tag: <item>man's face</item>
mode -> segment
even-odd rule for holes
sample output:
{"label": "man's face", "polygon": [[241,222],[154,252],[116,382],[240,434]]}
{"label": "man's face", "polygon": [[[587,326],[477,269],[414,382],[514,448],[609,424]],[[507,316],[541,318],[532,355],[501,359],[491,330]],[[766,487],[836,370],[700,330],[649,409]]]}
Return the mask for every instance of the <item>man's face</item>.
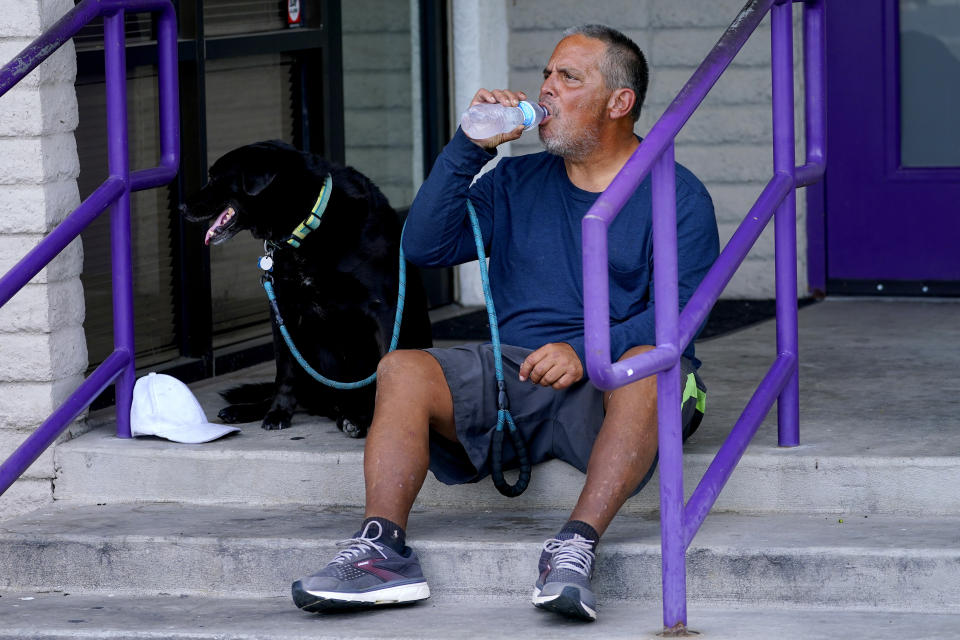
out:
{"label": "man's face", "polygon": [[600,143],[599,137],[600,127],[606,116],[607,101],[610,95],[600,71],[600,62],[606,51],[606,46],[602,41],[579,34],[575,34],[560,41],[543,71],[544,80],[540,90],[539,101],[547,106],[550,116],[539,128],[539,136],[547,151],[570,160],[580,160],[589,155]]}

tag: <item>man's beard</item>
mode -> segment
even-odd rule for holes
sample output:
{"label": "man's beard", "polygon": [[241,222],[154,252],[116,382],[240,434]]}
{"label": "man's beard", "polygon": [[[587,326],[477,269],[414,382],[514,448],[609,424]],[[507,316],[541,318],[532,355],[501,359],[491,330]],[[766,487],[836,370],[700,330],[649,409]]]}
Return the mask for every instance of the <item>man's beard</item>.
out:
{"label": "man's beard", "polygon": [[586,158],[600,146],[600,122],[596,120],[575,130],[567,125],[562,119],[552,121],[554,125],[549,138],[545,138],[542,129],[538,131],[541,142],[548,153],[559,156],[570,161],[580,161]]}

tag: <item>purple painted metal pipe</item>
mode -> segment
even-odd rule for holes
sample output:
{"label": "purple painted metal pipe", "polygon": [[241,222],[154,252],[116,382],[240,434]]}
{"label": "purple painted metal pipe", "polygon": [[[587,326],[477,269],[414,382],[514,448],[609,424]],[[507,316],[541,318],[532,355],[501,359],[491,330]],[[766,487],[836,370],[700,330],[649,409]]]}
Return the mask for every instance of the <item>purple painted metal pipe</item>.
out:
{"label": "purple painted metal pipe", "polygon": [[19,261],[0,280],[0,307],[8,301],[71,242],[102,212],[123,193],[124,187],[122,180],[115,178],[109,178],[73,212],[68,216],[37,246]]}
{"label": "purple painted metal pipe", "polygon": [[85,25],[100,14],[99,0],[83,0],[61,18],[49,29],[36,39],[0,69],[0,97],[80,30]]}
{"label": "purple painted metal pipe", "polygon": [[753,395],[691,496],[684,511],[683,533],[684,549],[688,547],[696,533],[712,507],[715,501],[783,387],[787,383],[796,367],[796,359],[791,356],[781,356],[776,359]]}
{"label": "purple painted metal pipe", "polygon": [[114,352],[91,374],[63,404],[14,451],[0,467],[0,496],[4,493],[19,477],[89,404],[92,399],[96,397],[113,382],[116,377],[131,361],[130,353]]}
{"label": "purple painted metal pipe", "polygon": [[[779,446],[796,446],[799,442],[799,408],[798,351],[796,217],[796,191],[791,189],[777,210],[774,221],[776,274],[776,326],[778,356],[794,356],[794,373],[779,394],[778,407]],[[792,35],[792,4],[775,6],[771,12],[774,164],[774,173],[787,175],[794,184],[795,156],[793,62]]]}
{"label": "purple painted metal pipe", "polygon": [[670,346],[676,354],[669,369],[657,376],[658,433],[660,474],[662,562],[662,591],[664,607],[664,626],[671,626],[681,622],[686,623],[686,559],[681,537],[675,534],[683,528],[684,493],[683,489],[680,378],[679,350],[677,350],[679,301],[678,296],[678,270],[676,208],[676,184],[673,146],[671,143],[653,166],[652,183],[652,197],[658,210],[653,222],[654,262],[654,285],[657,296],[655,311],[656,341],[658,346]]}
{"label": "purple painted metal pipe", "polygon": [[[670,634],[682,633],[686,630],[685,551],[765,415],[777,399],[781,445],[795,445],[799,440],[796,257],[796,186],[820,179],[824,164],[823,0],[807,0],[804,16],[807,92],[807,165],[795,167],[792,36],[792,3],[788,0],[750,1],[582,221],[586,363],[590,377],[600,388],[614,388],[658,370],[658,387],[664,628]],[[672,164],[673,138],[772,5],[771,33],[773,92],[774,175],[680,316],[677,312],[675,227],[671,243],[662,225],[675,224],[675,193],[667,194],[665,163]],[[777,322],[777,358],[695,492],[688,507],[683,506],[678,354],[688,343],[771,216],[775,215]],[[654,169],[653,220],[655,228],[654,261],[657,349],[622,362],[610,363],[607,234],[609,225],[653,165]],[[674,278],[671,287],[657,278]]]}
{"label": "purple painted metal pipe", "polygon": [[673,357],[673,353],[644,353],[612,366],[609,350],[609,302],[606,283],[607,255],[607,228],[657,160],[706,95],[763,18],[774,0],[753,0],[744,7],[704,61],[689,80],[609,186],[597,200],[582,221],[582,233],[584,284],[585,349],[587,371],[594,384],[605,389],[618,387],[663,368]]}
{"label": "purple painted metal pipe", "polygon": [[[0,466],[0,495],[44,451],[79,413],[117,377],[117,407],[118,435],[129,437],[129,412],[135,373],[133,355],[132,272],[130,250],[130,188],[149,188],[169,182],[176,175],[179,164],[179,104],[177,70],[177,39],[176,16],[171,0],[83,0],[10,62],[0,68],[0,96],[7,91],[96,16],[104,15],[107,92],[108,150],[111,175],[81,206],[56,227],[41,243],[0,279],[0,305],[4,304],[105,209],[115,202],[111,215],[115,336],[116,351]],[[132,177],[129,169],[126,106],[126,75],[124,29],[124,7],[136,11],[159,11],[158,40],[161,147],[161,166],[139,172]]]}
{"label": "purple painted metal pipe", "polygon": [[123,9],[132,12],[160,12],[157,26],[158,72],[161,157],[159,166],[134,172],[130,178],[131,190],[136,191],[168,184],[176,175],[179,169],[179,105],[176,13],[170,0],[83,0],[0,69],[0,97],[96,17]]}
{"label": "purple painted metal pipe", "polygon": [[777,174],[770,180],[745,218],[722,251],[706,276],[685,306],[679,318],[680,332],[678,348],[682,351],[689,343],[724,289],[772,217],[775,209],[793,188],[793,183],[789,178],[781,174]]}
{"label": "purple painted metal pipe", "polygon": [[803,9],[804,32],[805,114],[806,164],[797,168],[795,173],[796,187],[805,186],[819,181],[825,172],[826,152],[825,75],[826,71],[825,52],[825,17],[824,0],[807,0]]}
{"label": "purple painted metal pipe", "polygon": [[[114,346],[116,351],[131,354],[127,365],[116,379],[117,437],[130,438],[130,409],[135,378],[135,364],[132,356],[135,352],[134,335],[132,261],[131,248],[130,193],[127,189],[116,202],[111,212],[111,243]],[[105,57],[105,73],[107,89],[107,118],[108,158],[110,174],[130,184],[128,128],[124,14],[122,9],[104,17]]]}
{"label": "purple painted metal pipe", "polygon": [[160,145],[160,163],[158,167],[132,172],[130,176],[131,192],[165,185],[174,179],[179,171],[180,153],[179,95],[178,72],[177,29],[176,15],[173,7],[168,0],[139,0],[130,5],[130,10],[160,12],[157,24],[158,78]]}

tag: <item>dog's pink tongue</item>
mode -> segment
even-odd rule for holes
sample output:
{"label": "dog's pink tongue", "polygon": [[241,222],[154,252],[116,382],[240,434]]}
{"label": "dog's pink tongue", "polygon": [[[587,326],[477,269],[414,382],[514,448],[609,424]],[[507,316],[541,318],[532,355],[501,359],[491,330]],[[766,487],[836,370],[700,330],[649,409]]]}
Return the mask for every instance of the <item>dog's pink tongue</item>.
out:
{"label": "dog's pink tongue", "polygon": [[218,227],[222,225],[225,221],[232,213],[232,209],[227,208],[220,214],[212,226],[208,230],[206,233],[204,243],[208,246],[211,239],[215,234]]}

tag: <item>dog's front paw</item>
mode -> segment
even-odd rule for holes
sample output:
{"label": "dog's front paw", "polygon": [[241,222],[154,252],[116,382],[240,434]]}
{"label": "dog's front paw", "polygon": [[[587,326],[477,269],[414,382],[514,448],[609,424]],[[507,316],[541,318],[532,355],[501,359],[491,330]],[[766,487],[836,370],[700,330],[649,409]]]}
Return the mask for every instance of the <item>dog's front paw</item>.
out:
{"label": "dog's front paw", "polygon": [[337,426],[346,436],[353,438],[365,438],[367,430],[366,427],[359,425],[348,418],[344,417],[337,418]]}
{"label": "dog's front paw", "polygon": [[219,411],[218,416],[224,423],[229,424],[233,424],[239,422],[238,416],[236,414],[234,405],[232,405],[225,407]]}
{"label": "dog's front paw", "polygon": [[270,410],[264,418],[260,428],[268,430],[279,430],[288,428],[291,424],[291,415],[289,412],[281,410]]}

